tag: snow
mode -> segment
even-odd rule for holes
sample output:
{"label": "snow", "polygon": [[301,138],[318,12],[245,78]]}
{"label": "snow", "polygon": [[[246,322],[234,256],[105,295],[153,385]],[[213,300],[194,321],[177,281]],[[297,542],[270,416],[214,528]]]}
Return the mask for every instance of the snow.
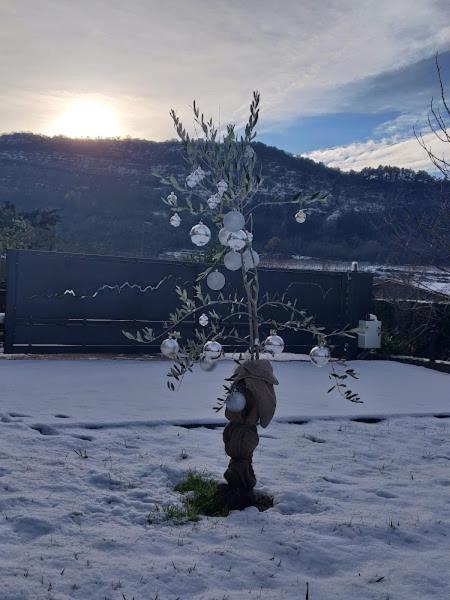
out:
{"label": "snow", "polygon": [[[28,423],[58,424],[61,428],[89,423],[104,423],[120,425],[144,422],[148,424],[203,422],[226,422],[223,415],[212,410],[220,393],[224,378],[229,377],[235,365],[231,360],[221,360],[215,371],[205,373],[199,369],[192,375],[187,375],[178,391],[172,392],[167,388],[165,376],[171,363],[165,360],[75,360],[0,360],[1,410],[5,412],[16,411],[30,416],[24,419]],[[293,362],[275,361],[274,371],[281,384],[276,389],[278,400],[276,418],[285,421],[305,418],[351,416],[374,416],[390,414],[431,414],[450,411],[449,376],[444,373],[437,373],[427,369],[388,361],[357,361],[349,363],[360,375],[359,381],[350,380],[349,385],[360,393],[364,403],[356,404],[346,401],[336,393],[327,394],[330,384],[327,367],[322,369],[316,368],[309,362],[299,361]],[[62,413],[69,418],[62,419],[56,415]]]}
{"label": "snow", "polygon": [[[425,600],[449,597],[450,507],[450,451],[449,420],[431,415],[449,411],[449,375],[409,365],[377,361],[351,364],[362,374],[358,387],[365,404],[353,406],[342,398],[326,394],[328,383],[325,372],[303,362],[278,362],[274,368],[280,380],[278,419],[309,417],[302,425],[276,421],[263,431],[254,459],[259,489],[274,494],[274,507],[263,514],[252,508],[225,518],[205,518],[197,523],[176,524],[161,519],[164,507],[181,502],[173,487],[189,469],[205,471],[220,479],[226,466],[220,428],[189,428],[160,423],[164,420],[220,420],[210,408],[222,377],[229,374],[233,363],[224,360],[212,374],[199,371],[186,379],[179,393],[170,393],[159,379],[169,364],[161,361],[93,360],[0,360],[0,596],[2,600],[109,600],[197,599],[304,599],[307,581],[311,600],[368,599]],[[353,422],[348,416],[380,414],[386,419],[375,423]]]}

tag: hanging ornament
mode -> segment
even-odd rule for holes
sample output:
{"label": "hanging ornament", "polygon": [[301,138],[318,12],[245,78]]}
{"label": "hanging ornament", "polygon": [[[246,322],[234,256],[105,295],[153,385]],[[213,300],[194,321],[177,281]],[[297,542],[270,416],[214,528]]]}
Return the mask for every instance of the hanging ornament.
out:
{"label": "hanging ornament", "polygon": [[217,269],[208,274],[206,279],[206,283],[211,290],[218,291],[224,287],[225,283],[225,276],[220,272]]}
{"label": "hanging ornament", "polygon": [[223,228],[221,229],[220,230],[218,236],[219,242],[222,244],[220,245],[227,246],[228,244],[228,239],[231,234],[227,229]]}
{"label": "hanging ornament", "polygon": [[211,361],[217,360],[221,355],[222,351],[222,347],[220,343],[216,341],[209,341],[205,343],[203,350],[204,350],[204,356],[206,360]]}
{"label": "hanging ornament", "polygon": [[245,220],[244,215],[240,212],[236,210],[233,210],[224,215],[223,224],[224,228],[230,232],[236,232],[245,227]]}
{"label": "hanging ornament", "polygon": [[250,232],[246,230],[244,230],[245,235],[246,233],[246,238],[249,243],[251,243],[253,240],[253,234]]}
{"label": "hanging ornament", "polygon": [[235,389],[230,392],[225,401],[225,405],[227,410],[231,412],[241,412],[245,408],[246,404],[246,399],[244,395],[239,390]]}
{"label": "hanging ornament", "polygon": [[209,241],[211,237],[211,233],[209,228],[200,221],[197,225],[195,225],[191,228],[190,233],[191,240],[195,245],[200,247],[206,245]]}
{"label": "hanging ornament", "polygon": [[166,338],[161,344],[160,348],[163,355],[169,358],[175,358],[179,350],[179,346],[177,340],[173,338]]}
{"label": "hanging ornament", "polygon": [[275,333],[271,333],[271,335],[267,337],[264,343],[264,351],[274,356],[282,353],[284,349],[284,340],[280,336]]}
{"label": "hanging ornament", "polygon": [[167,197],[167,203],[171,206],[176,206],[177,202],[177,196],[173,193],[175,192],[171,192]]}
{"label": "hanging ornament", "polygon": [[206,174],[201,167],[199,167],[189,175],[186,179],[186,184],[191,188],[195,187],[195,186],[203,180],[206,175]]}
{"label": "hanging ornament", "polygon": [[177,213],[171,217],[169,221],[172,226],[176,228],[180,226],[181,222],[181,219]]}
{"label": "hanging ornament", "polygon": [[224,265],[227,269],[231,271],[235,271],[241,268],[242,261],[241,256],[237,251],[232,250],[226,254],[225,253],[224,260]]}
{"label": "hanging ornament", "polygon": [[207,325],[208,325],[209,320],[206,314],[203,313],[199,318],[199,324],[203,327],[205,327]]}
{"label": "hanging ornament", "polygon": [[259,265],[260,261],[260,258],[257,252],[252,249],[247,249],[243,254],[242,258],[245,270],[247,270],[255,268]]}
{"label": "hanging ornament", "polygon": [[295,219],[297,222],[298,223],[304,223],[306,220],[306,214],[304,210],[299,210],[295,215]]}
{"label": "hanging ornament", "polygon": [[330,359],[330,352],[328,347],[323,345],[319,345],[312,348],[309,354],[311,360],[314,365],[318,367],[322,367],[327,365]]}
{"label": "hanging ornament", "polygon": [[221,196],[226,192],[228,188],[228,183],[223,180],[221,180],[217,185],[218,192]]}
{"label": "hanging ornament", "polygon": [[213,195],[208,198],[207,203],[208,207],[212,210],[214,210],[220,205],[221,201],[221,197],[218,193]]}
{"label": "hanging ornament", "polygon": [[202,355],[199,361],[199,365],[202,370],[206,372],[210,372],[210,371],[214,370],[217,365],[217,362],[209,360],[203,355]]}
{"label": "hanging ornament", "polygon": [[227,244],[232,250],[238,251],[244,248],[247,242],[247,235],[244,230],[240,230],[234,233],[229,233]]}

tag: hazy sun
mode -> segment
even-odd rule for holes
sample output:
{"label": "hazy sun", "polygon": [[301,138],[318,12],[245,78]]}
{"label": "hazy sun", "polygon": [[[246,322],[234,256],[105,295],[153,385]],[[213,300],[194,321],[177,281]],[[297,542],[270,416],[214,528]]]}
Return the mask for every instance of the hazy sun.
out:
{"label": "hazy sun", "polygon": [[97,101],[89,100],[78,100],[71,103],[66,109],[53,123],[49,129],[49,135],[62,135],[75,138],[81,138],[116,137],[121,135],[120,127],[118,121],[116,113],[110,107]]}

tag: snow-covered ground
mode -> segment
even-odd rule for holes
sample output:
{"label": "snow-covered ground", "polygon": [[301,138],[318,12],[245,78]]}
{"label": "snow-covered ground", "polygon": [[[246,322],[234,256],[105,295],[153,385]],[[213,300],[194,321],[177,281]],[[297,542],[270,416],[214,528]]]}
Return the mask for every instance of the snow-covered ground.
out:
{"label": "snow-covered ground", "polygon": [[[222,377],[230,372],[231,362],[223,362],[213,374],[199,372],[186,379],[179,393],[166,392],[159,378],[168,365],[157,361],[80,361],[1,360],[0,365],[0,599],[5,600],[88,600],[263,599],[304,599],[307,581],[311,600],[353,599],[430,600],[450,598],[450,453],[449,420],[431,415],[450,411],[450,376],[404,364],[375,362],[352,364],[362,374],[358,387],[365,404],[349,405],[342,398],[325,394],[328,384],[325,373],[305,363],[280,363],[274,366],[280,380],[278,416],[282,419],[331,416],[335,419],[313,418],[303,425],[274,422],[262,435],[254,460],[260,488],[274,495],[275,506],[262,514],[252,508],[225,518],[204,518],[198,523],[158,522],[158,509],[181,501],[172,488],[190,468],[205,471],[220,479],[226,465],[220,429],[188,428],[157,422],[183,419],[213,421],[216,416],[210,408]],[[348,415],[392,415],[377,423],[354,422]]]}
{"label": "snow-covered ground", "polygon": [[[195,374],[186,376],[178,392],[168,391],[165,378],[170,362],[155,360],[81,360],[0,360],[0,411],[26,413],[24,421],[30,424],[43,423],[67,427],[82,423],[98,423],[123,424],[133,422],[159,423],[163,421],[174,423],[199,422],[225,422],[223,414],[211,410],[222,390],[223,379],[231,374],[235,365],[231,360],[221,361],[214,372],[206,373],[197,368]],[[433,414],[437,412],[450,412],[450,378],[445,374],[409,365],[385,361],[356,361],[349,364],[361,375],[358,381],[350,380],[349,385],[360,393],[364,403],[356,404],[345,401],[337,393],[327,394],[330,384],[327,368],[318,369],[308,361],[274,362],[274,371],[280,382],[276,389],[278,400],[276,419],[290,420],[308,417],[321,417],[399,414]]]}

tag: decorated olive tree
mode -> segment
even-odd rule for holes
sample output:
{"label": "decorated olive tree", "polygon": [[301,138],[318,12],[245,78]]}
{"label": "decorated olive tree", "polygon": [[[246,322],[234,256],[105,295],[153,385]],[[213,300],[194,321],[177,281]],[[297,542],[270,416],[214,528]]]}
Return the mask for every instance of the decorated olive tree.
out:
{"label": "decorated olive tree", "polygon": [[[204,371],[213,370],[226,349],[239,358],[235,372],[224,384],[225,394],[214,409],[219,410],[225,405],[225,415],[230,421],[224,432],[225,449],[231,458],[225,477],[229,486],[223,486],[224,502],[231,507],[241,507],[254,503],[255,478],[252,467],[252,454],[258,442],[256,424],[267,427],[275,412],[275,394],[272,387],[277,383],[269,359],[284,351],[283,330],[308,331],[317,341],[310,353],[311,362],[319,367],[331,364],[332,389],[337,390],[350,401],[359,402],[359,396],[348,388],[344,380],[356,376],[353,370],[344,366],[338,370],[336,361],[330,362],[330,342],[337,336],[352,336],[353,330],[326,331],[289,296],[288,290],[260,293],[258,273],[259,255],[252,245],[258,209],[266,205],[292,205],[294,218],[301,227],[312,207],[327,200],[321,193],[304,195],[300,192],[292,197],[267,200],[259,192],[264,181],[252,142],[255,138],[260,108],[260,94],[254,91],[248,120],[241,134],[234,125],[228,125],[223,135],[211,119],[206,120],[194,100],[192,108],[196,133],[195,138],[190,135],[175,112],[171,111],[174,126],[183,146],[190,173],[183,183],[174,177],[161,178],[162,183],[172,188],[163,201],[170,212],[170,225],[178,228],[186,216],[198,218],[198,222],[190,230],[191,243],[198,248],[212,247],[210,263],[193,284],[191,289],[176,288],[180,306],[168,318],[161,331],[145,328],[137,333],[123,332],[128,338],[144,343],[161,342],[161,353],[174,361],[168,372],[168,386],[173,391],[186,373],[192,371],[197,362]],[[182,340],[179,329],[181,325],[194,319],[197,324],[193,336]],[[229,294],[223,292],[229,272],[240,272],[239,283]],[[245,329],[235,326],[245,320]]]}

